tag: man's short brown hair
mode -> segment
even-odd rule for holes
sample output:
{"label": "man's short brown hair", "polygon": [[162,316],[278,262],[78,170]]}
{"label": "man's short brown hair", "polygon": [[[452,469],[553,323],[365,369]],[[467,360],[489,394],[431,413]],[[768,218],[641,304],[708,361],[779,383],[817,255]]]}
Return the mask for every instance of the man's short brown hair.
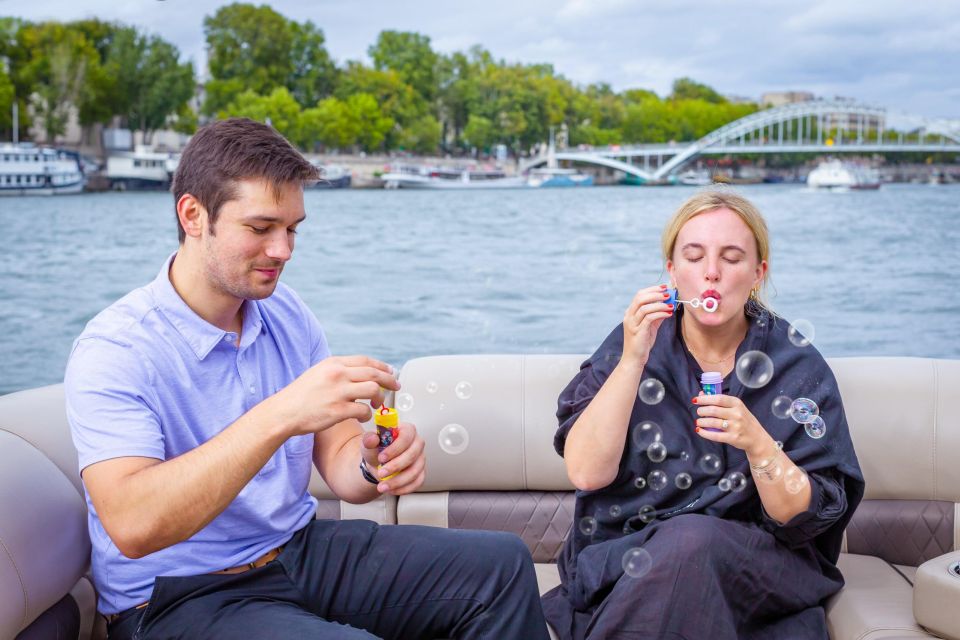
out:
{"label": "man's short brown hair", "polygon": [[[236,197],[238,181],[250,179],[264,179],[271,184],[279,196],[281,186],[291,183],[307,184],[319,178],[318,170],[309,162],[282,136],[267,125],[245,118],[230,118],[209,124],[199,129],[184,149],[172,182],[172,190],[176,204],[184,194],[192,194],[206,210],[212,230],[222,205]],[[184,243],[185,233],[178,220],[179,243]]]}

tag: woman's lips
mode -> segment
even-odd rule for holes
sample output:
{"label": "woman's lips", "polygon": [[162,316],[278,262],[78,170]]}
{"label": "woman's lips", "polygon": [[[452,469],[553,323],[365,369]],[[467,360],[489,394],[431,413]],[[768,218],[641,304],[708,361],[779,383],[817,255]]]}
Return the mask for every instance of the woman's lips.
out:
{"label": "woman's lips", "polygon": [[714,298],[718,301],[720,301],[722,297],[717,291],[711,289],[705,291],[701,293],[701,299]]}

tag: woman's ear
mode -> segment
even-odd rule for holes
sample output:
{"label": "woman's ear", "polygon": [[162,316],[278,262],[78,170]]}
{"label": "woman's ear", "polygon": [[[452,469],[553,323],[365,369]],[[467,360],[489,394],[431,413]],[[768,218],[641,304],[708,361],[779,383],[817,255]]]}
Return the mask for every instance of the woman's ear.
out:
{"label": "woman's ear", "polygon": [[754,286],[757,287],[761,285],[768,269],[768,265],[766,260],[762,260],[758,265],[756,271],[756,277],[755,281]]}
{"label": "woman's ear", "polygon": [[181,196],[177,203],[177,213],[180,224],[184,230],[187,237],[200,237],[203,223],[202,219],[205,215],[205,210],[196,197],[188,193]]}
{"label": "woman's ear", "polygon": [[674,276],[674,268],[675,266],[672,260],[668,259],[665,264],[665,267],[670,277],[671,287],[675,287],[676,280]]}

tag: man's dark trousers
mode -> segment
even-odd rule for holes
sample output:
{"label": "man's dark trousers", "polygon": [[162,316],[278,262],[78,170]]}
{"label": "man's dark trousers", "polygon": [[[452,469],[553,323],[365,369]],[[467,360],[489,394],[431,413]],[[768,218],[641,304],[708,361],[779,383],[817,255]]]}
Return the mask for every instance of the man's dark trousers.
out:
{"label": "man's dark trousers", "polygon": [[109,628],[110,640],[186,638],[225,638],[266,639],[288,638],[427,639],[432,638],[549,639],[530,553],[518,537],[506,533],[413,526],[381,526],[365,520],[332,521],[318,519],[294,535],[275,562],[239,574],[157,578],[148,607],[125,611]]}

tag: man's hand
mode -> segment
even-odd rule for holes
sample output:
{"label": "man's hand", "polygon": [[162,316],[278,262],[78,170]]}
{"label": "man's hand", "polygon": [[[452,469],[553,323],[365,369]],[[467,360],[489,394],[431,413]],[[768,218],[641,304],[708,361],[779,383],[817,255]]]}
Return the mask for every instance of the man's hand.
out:
{"label": "man's hand", "polygon": [[[372,412],[370,406],[382,405],[384,389],[397,391],[400,387],[389,364],[364,356],[327,357],[306,371],[290,384],[269,399],[281,422],[289,427],[291,436],[320,432],[346,420],[353,419],[364,422],[370,419]],[[370,405],[364,403],[359,400],[370,400]]]}
{"label": "man's hand", "polygon": [[380,453],[377,449],[379,438],[376,432],[368,432],[363,435],[361,443],[361,453],[368,467],[381,482],[377,486],[378,492],[397,496],[412,493],[423,484],[425,476],[425,444],[413,424],[401,422],[398,426],[398,437]]}

